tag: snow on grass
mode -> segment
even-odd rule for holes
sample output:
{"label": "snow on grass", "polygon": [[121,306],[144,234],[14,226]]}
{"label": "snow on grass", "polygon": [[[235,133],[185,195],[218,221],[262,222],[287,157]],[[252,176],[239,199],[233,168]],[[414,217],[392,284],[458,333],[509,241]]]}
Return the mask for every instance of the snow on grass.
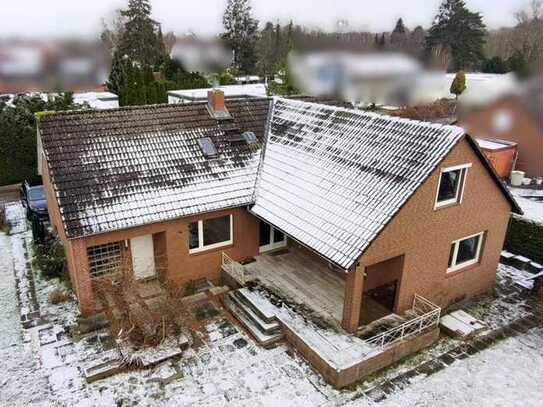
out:
{"label": "snow on grass", "polygon": [[[395,393],[379,405],[383,407],[416,406],[475,406],[479,407],[492,406],[517,406],[522,407],[541,406],[541,397],[542,393],[541,380],[543,376],[543,328],[538,328],[524,335],[507,339],[486,350],[466,359],[454,362],[451,366],[424,379],[400,392]],[[352,406],[365,405],[364,401],[358,403],[352,403]]]}

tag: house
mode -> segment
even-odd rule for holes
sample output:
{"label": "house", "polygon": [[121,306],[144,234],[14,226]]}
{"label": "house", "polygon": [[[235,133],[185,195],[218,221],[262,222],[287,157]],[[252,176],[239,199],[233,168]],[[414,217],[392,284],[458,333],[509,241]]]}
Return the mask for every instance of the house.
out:
{"label": "house", "polygon": [[[70,276],[84,316],[96,312],[95,287],[103,277],[118,271],[121,263],[127,260],[137,280],[156,279],[179,286],[203,278],[218,283],[224,258],[237,262],[254,258],[247,267],[271,280],[292,272],[303,292],[304,281],[320,278],[325,283],[321,297],[318,286],[305,287],[309,303],[328,311],[348,333],[370,322],[370,315],[400,314],[410,308],[416,294],[442,306],[489,291],[494,285],[496,270],[511,212],[521,212],[474,142],[460,127],[389,117],[339,107],[296,100],[259,98],[226,100],[221,92],[211,92],[208,102],[173,105],[142,106],[99,111],[65,112],[44,116],[38,125],[44,153],[43,172],[52,223],[65,246]],[[285,259],[267,252],[287,248]]]}
{"label": "house", "polygon": [[[239,98],[262,97],[266,97],[267,93],[266,86],[260,82],[255,84],[244,84],[217,86],[215,89],[222,91],[227,98]],[[199,89],[192,89],[168,91],[168,104],[197,102],[206,102],[208,97],[208,92],[213,90],[214,88],[201,88]]]}
{"label": "house", "polygon": [[543,176],[543,125],[543,80],[537,78],[528,82],[518,91],[504,96],[483,108],[464,115],[459,122],[462,127],[475,138],[488,139],[496,139],[516,143],[518,150],[518,155],[514,169],[524,171],[528,177],[538,177]]}

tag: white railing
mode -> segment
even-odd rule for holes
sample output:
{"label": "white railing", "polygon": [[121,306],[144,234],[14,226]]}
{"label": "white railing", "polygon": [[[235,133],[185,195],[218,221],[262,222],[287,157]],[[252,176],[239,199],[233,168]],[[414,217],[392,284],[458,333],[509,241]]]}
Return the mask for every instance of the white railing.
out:
{"label": "white railing", "polygon": [[245,285],[246,279],[245,268],[239,263],[230,258],[225,252],[222,252],[222,269],[242,285]]}
{"label": "white railing", "polygon": [[441,308],[419,295],[415,294],[412,310],[417,316],[394,328],[364,340],[366,342],[381,349],[407,337],[419,334],[429,328],[437,326],[439,323]]}

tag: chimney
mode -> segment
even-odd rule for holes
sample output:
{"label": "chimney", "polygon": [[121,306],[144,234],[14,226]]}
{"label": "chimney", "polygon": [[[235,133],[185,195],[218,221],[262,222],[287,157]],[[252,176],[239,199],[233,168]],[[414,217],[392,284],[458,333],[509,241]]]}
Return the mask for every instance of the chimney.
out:
{"label": "chimney", "polygon": [[224,91],[216,89],[208,90],[208,103],[207,105],[210,115],[214,118],[218,120],[225,119],[230,119],[231,117],[225,105]]}

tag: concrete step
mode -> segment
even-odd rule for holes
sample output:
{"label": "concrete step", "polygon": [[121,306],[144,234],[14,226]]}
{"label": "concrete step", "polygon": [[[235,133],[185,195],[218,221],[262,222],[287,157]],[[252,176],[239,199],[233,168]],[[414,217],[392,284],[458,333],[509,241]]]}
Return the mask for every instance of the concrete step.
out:
{"label": "concrete step", "polygon": [[252,309],[254,313],[256,313],[262,321],[269,323],[277,320],[275,313],[276,309],[267,299],[263,298],[259,293],[253,292],[246,288],[242,288],[234,291],[234,295],[243,303]]}
{"label": "concrete step", "polygon": [[234,302],[231,298],[227,296],[224,301],[226,306],[232,313],[240,322],[250,333],[256,340],[259,344],[267,348],[283,338],[283,334],[280,330],[278,333],[271,334],[267,334],[261,331],[258,327],[245,313],[238,304]]}
{"label": "concrete step", "polygon": [[275,318],[270,322],[265,321],[255,312],[251,306],[249,306],[244,302],[240,300],[239,296],[235,295],[236,291],[231,291],[228,296],[246,315],[259,329],[263,333],[270,335],[280,332],[281,328],[280,324]]}

